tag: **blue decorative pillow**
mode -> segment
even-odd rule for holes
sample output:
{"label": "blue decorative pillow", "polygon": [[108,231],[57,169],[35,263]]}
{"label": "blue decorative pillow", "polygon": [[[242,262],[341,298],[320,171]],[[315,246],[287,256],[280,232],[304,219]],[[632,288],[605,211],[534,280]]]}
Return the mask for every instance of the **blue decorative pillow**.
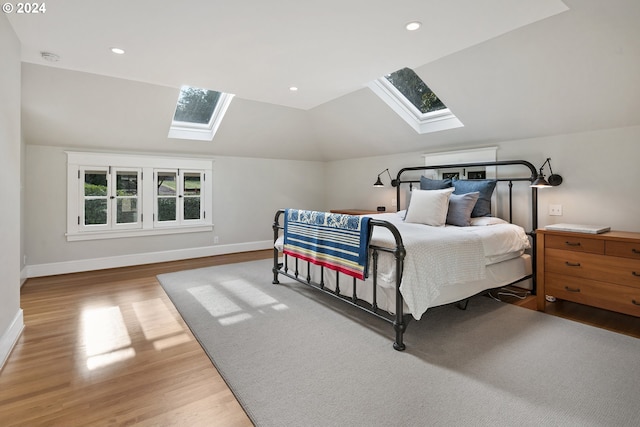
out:
{"label": "blue decorative pillow", "polygon": [[479,197],[479,192],[472,192],[474,193],[458,194],[451,194],[449,201],[449,205],[446,219],[446,223],[452,225],[464,227],[471,225],[471,215],[474,208]]}
{"label": "blue decorative pillow", "polygon": [[439,180],[432,179],[421,176],[420,179],[420,190],[436,190],[449,188],[453,186],[452,180],[450,178]]}
{"label": "blue decorative pillow", "polygon": [[491,216],[491,197],[496,185],[496,180],[459,180],[453,179],[453,186],[455,187],[454,194],[463,194],[475,192],[479,192],[479,196],[471,215],[471,217]]}

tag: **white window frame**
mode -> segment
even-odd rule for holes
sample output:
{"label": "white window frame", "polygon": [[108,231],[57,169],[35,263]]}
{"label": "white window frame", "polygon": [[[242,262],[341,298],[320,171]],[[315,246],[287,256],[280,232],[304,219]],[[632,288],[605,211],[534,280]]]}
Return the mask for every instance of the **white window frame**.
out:
{"label": "white window frame", "polygon": [[[142,209],[143,193],[142,168],[131,168],[111,167],[111,199],[112,203],[111,207],[112,211],[112,229],[137,229],[142,228],[142,218],[143,214]],[[137,189],[135,199],[136,199],[137,221],[129,223],[117,223],[117,216],[118,200],[133,199],[131,196],[119,196],[117,193],[117,178],[118,172],[135,172],[137,175]]]}
{"label": "white window frame", "polygon": [[[79,229],[83,231],[98,231],[109,230],[111,227],[111,216],[111,203],[109,198],[111,191],[111,181],[108,167],[80,167],[77,181],[79,198],[78,203],[79,207],[77,220]],[[107,211],[106,214],[106,224],[85,224],[85,202],[87,198],[96,199],[92,196],[89,197],[85,196],[85,191],[84,187],[85,181],[85,175],[88,171],[89,173],[93,172],[104,173],[106,179],[107,187],[106,195],[102,197],[106,202]]]}
{"label": "white window frame", "polygon": [[464,126],[460,120],[447,108],[427,113],[423,113],[419,110],[390,82],[386,78],[382,77],[373,81],[368,84],[369,88],[389,106],[418,133],[421,134],[457,128]]}
{"label": "white window frame", "polygon": [[197,140],[208,141],[212,141],[232,100],[235,95],[227,93],[221,92],[209,122],[205,124],[177,121],[173,120],[168,134],[168,138]]}
{"label": "white window frame", "polygon": [[[158,169],[154,171],[154,227],[171,227],[187,225],[195,225],[204,224],[206,220],[206,210],[204,209],[203,190],[205,186],[207,177],[206,173],[202,170],[182,169]],[[158,174],[166,173],[175,174],[176,178],[176,213],[175,220],[169,221],[160,221],[159,216],[159,206],[158,201],[160,197],[157,191],[158,187]],[[200,174],[201,193],[198,197],[200,200],[200,211],[199,218],[195,219],[184,219],[184,207],[185,198],[193,198],[194,196],[185,195],[184,180],[186,174]]]}
{"label": "white window frame", "polygon": [[[154,227],[175,227],[180,223],[179,218],[179,203],[178,199],[180,194],[180,178],[178,169],[157,169],[153,171],[154,187],[154,208],[153,213],[154,223]],[[159,221],[159,198],[158,191],[159,183],[158,176],[161,174],[174,174],[175,176],[176,191],[174,196],[176,208],[175,216],[175,220],[171,221]],[[167,198],[167,196],[162,196],[162,198]]]}
{"label": "white window frame", "polygon": [[[206,212],[204,209],[202,194],[202,190],[207,178],[206,174],[204,172],[197,170],[183,170],[179,170],[181,175],[180,184],[182,194],[180,205],[180,211],[181,219],[183,224],[195,224],[202,223],[206,218]],[[185,206],[185,201],[188,199],[196,198],[196,196],[186,194],[184,186],[185,182],[185,174],[200,174],[200,183],[201,189],[200,193],[197,197],[200,201],[199,205],[200,207],[199,218],[195,219],[188,219],[184,218]]]}
{"label": "white window frame", "polygon": [[[214,225],[212,221],[213,203],[213,159],[201,158],[181,158],[157,156],[108,153],[67,151],[67,241],[75,241],[145,236],[212,231]],[[129,224],[121,224],[117,227],[89,227],[81,225],[79,219],[84,214],[83,193],[84,177],[81,173],[82,170],[105,170],[110,168],[112,173],[116,170],[122,171],[135,169],[140,171],[139,185],[138,216],[140,223],[134,227]],[[183,170],[187,172],[199,171],[204,175],[201,184],[201,205],[202,215],[200,220],[189,220],[159,227],[154,224],[155,200],[155,183],[154,170]],[[115,213],[110,213],[109,219],[113,223]],[[82,184],[78,183],[82,175]]]}
{"label": "white window frame", "polygon": [[[121,168],[105,166],[80,166],[78,176],[78,194],[79,198],[78,203],[78,230],[85,232],[90,232],[110,230],[129,229],[142,228],[141,213],[142,172],[140,168]],[[104,172],[106,176],[107,188],[107,193],[105,197],[107,207],[106,224],[85,224],[86,215],[85,208],[85,202],[87,198],[84,193],[85,175],[88,172]],[[118,200],[125,198],[133,198],[128,196],[124,197],[117,195],[117,176],[119,172],[135,172],[137,175],[137,181],[138,185],[135,198],[136,199],[137,221],[129,223],[117,223],[117,210]]]}

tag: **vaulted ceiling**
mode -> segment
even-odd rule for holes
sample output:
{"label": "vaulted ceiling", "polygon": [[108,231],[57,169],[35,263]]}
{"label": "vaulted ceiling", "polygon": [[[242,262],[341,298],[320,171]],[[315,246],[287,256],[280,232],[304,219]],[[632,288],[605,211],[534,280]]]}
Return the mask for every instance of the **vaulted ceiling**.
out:
{"label": "vaulted ceiling", "polygon": [[[231,2],[196,0],[160,5],[156,2],[116,0],[100,2],[68,0],[48,3],[46,13],[38,15],[6,15],[22,43],[23,73],[23,134],[27,143],[79,147],[300,159],[331,160],[464,145],[473,145],[640,124],[640,3],[635,0],[566,0],[476,1],[408,0],[392,3],[373,0],[308,2],[277,0],[250,0]],[[413,67],[465,125],[458,129],[419,136],[366,86],[369,81],[405,66]],[[167,134],[179,88],[183,83],[237,94],[213,142],[169,140]],[[403,26],[414,19],[424,24],[417,32],[407,32]],[[46,50],[60,56],[59,62],[45,62],[39,53]],[[110,53],[111,46],[126,49],[124,56]],[[297,93],[287,90],[297,85]]]}

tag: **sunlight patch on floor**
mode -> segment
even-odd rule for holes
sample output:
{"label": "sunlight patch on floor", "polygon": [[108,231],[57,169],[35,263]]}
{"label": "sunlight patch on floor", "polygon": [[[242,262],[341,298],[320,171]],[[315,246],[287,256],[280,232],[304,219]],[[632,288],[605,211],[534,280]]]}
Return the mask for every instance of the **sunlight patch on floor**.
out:
{"label": "sunlight patch on floor", "polygon": [[220,324],[226,326],[242,322],[243,321],[251,319],[252,317],[250,314],[246,313],[240,313],[235,315],[231,316],[224,317],[219,319],[218,320]]}
{"label": "sunlight patch on floor", "polygon": [[129,346],[132,342],[127,329],[120,307],[116,306],[108,306],[110,307],[93,308],[83,310],[81,317],[81,340],[84,345],[87,358],[87,368],[91,370],[124,360],[131,358],[135,356],[135,350]]}
{"label": "sunlight patch on floor", "polygon": [[213,317],[218,318],[236,313],[242,311],[241,307],[236,304],[230,299],[211,285],[206,285],[193,288],[187,290]]}
{"label": "sunlight patch on floor", "polygon": [[87,367],[89,370],[93,370],[111,365],[115,363],[121,362],[125,360],[131,359],[135,357],[136,353],[134,349],[130,347],[127,348],[110,352],[90,357],[87,360]]}
{"label": "sunlight patch on floor", "polygon": [[133,308],[141,327],[144,335],[146,339],[151,341],[160,338],[168,337],[167,336],[184,332],[184,328],[181,325],[174,317],[172,313],[161,298],[147,300],[140,302],[133,303]]}
{"label": "sunlight patch on floor", "polygon": [[185,333],[185,329],[178,321],[162,299],[158,298],[133,303],[132,306],[144,335],[146,339],[153,342],[154,350],[161,351],[190,341],[191,337]]}
{"label": "sunlight patch on floor", "polygon": [[270,308],[276,311],[285,311],[288,307],[244,278],[231,278],[212,285],[205,285],[188,288],[187,291],[222,325],[230,325],[251,319],[255,316],[266,313],[265,308]]}
{"label": "sunlight patch on floor", "polygon": [[158,351],[162,351],[169,348],[182,344],[189,342],[191,339],[191,337],[185,333],[180,334],[172,336],[166,338],[156,339],[153,343],[154,349]]}
{"label": "sunlight patch on floor", "polygon": [[243,278],[221,282],[220,285],[241,300],[253,307],[260,307],[279,303],[278,301],[269,295],[259,289]]}

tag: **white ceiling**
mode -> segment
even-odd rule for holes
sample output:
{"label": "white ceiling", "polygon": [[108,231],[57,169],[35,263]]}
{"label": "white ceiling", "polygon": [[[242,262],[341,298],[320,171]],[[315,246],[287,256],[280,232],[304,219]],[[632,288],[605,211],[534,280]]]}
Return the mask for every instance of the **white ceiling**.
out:
{"label": "white ceiling", "polygon": [[[131,0],[90,1],[84,0],[51,0],[46,2],[46,13],[37,15],[13,14],[7,15],[22,44],[23,61],[175,88],[185,84],[233,93],[241,98],[303,109],[309,109],[360,89],[376,78],[406,66],[415,68],[513,30],[567,10],[561,0],[404,0],[392,2],[379,0],[325,0],[321,1],[287,0],[185,0],[181,1]],[[61,59],[58,63],[44,62],[40,54],[43,50],[59,55]],[[403,26],[414,19],[425,24],[418,31],[408,32]],[[111,47],[124,48],[127,54],[119,56],[110,52]],[[288,91],[289,86],[299,87],[297,92]]]}
{"label": "white ceiling", "polygon": [[[44,16],[6,15],[22,43],[22,130],[25,143],[87,149],[274,158],[320,161],[487,145],[508,141],[526,144],[536,137],[565,134],[640,125],[640,0],[404,0],[389,6],[377,0],[329,0],[314,3],[289,0],[199,1],[162,6],[150,1],[51,0]],[[405,65],[413,68],[465,125],[460,129],[418,135],[366,86],[367,82]],[[213,141],[209,142],[168,139],[167,134],[182,83],[237,93]],[[404,23],[417,19],[427,24],[415,34],[404,30]],[[53,64],[43,61],[38,52],[46,50],[61,55],[61,61]],[[118,45],[128,50],[124,56],[114,56],[108,49]],[[294,94],[287,90],[291,84],[301,88]]]}

